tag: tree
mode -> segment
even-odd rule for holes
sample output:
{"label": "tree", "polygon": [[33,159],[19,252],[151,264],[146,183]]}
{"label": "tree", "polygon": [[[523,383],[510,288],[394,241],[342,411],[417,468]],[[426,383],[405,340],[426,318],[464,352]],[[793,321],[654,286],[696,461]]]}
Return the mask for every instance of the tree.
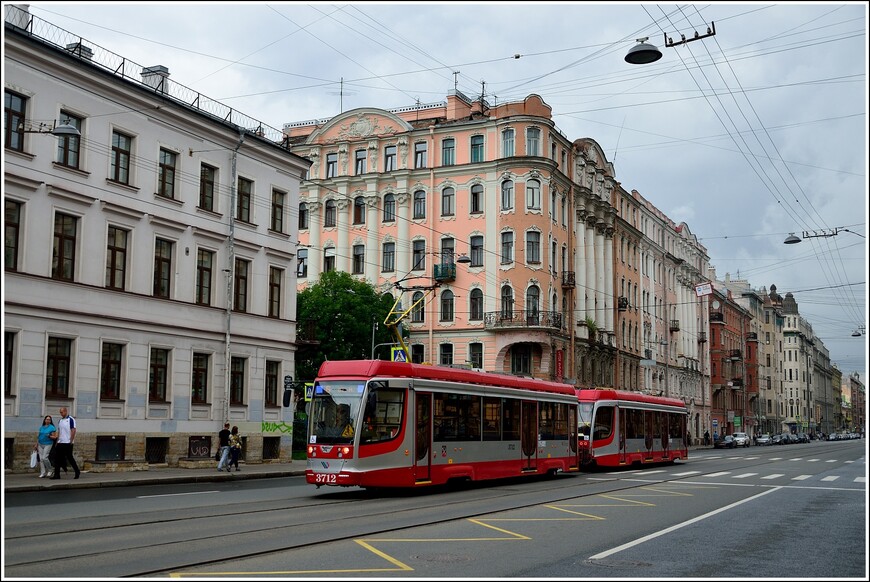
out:
{"label": "tree", "polygon": [[373,327],[377,326],[374,332],[374,345],[395,341],[390,331],[383,323],[392,306],[394,299],[390,293],[381,293],[369,283],[355,279],[347,272],[331,271],[322,273],[318,282],[300,292],[297,297],[297,321],[300,326],[313,330],[313,337],[306,338],[310,343],[300,343],[296,356],[296,380],[307,382],[313,381],[322,363],[327,360],[371,359]]}

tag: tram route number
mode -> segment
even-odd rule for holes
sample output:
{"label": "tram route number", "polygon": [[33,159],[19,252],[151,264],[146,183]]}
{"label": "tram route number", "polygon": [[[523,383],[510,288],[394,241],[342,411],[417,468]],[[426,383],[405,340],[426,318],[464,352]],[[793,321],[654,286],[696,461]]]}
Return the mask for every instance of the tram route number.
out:
{"label": "tram route number", "polygon": [[332,473],[328,474],[324,474],[317,473],[315,476],[315,483],[321,483],[326,484],[337,483],[337,474]]}

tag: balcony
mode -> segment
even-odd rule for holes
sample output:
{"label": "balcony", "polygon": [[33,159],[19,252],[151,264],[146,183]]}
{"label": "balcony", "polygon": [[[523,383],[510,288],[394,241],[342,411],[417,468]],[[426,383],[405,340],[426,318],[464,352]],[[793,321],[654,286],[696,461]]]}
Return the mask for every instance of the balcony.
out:
{"label": "balcony", "polygon": [[439,282],[454,281],[456,278],[456,263],[444,263],[434,265],[434,279]]}
{"label": "balcony", "polygon": [[722,313],[720,312],[712,312],[714,313],[710,313],[710,321],[713,322],[720,322],[720,323],[724,322],[724,317]]}
{"label": "balcony", "polygon": [[698,333],[698,343],[706,343],[707,341],[707,336],[706,332],[702,331]]}
{"label": "balcony", "polygon": [[514,310],[510,312],[489,312],[484,314],[484,324],[486,330],[533,328],[541,328],[555,330],[561,330],[563,318],[560,312]]}
{"label": "balcony", "polygon": [[730,360],[733,361],[741,361],[742,359],[742,355],[741,350],[737,349],[730,351]]}
{"label": "balcony", "polygon": [[575,272],[571,271],[567,271],[562,273],[562,289],[571,289],[575,288]]}
{"label": "balcony", "polygon": [[621,296],[619,297],[618,298],[618,311],[622,312],[627,310],[629,306],[629,302],[627,297],[623,297]]}
{"label": "balcony", "polygon": [[747,335],[747,340],[753,341],[757,341],[758,337],[757,332],[749,332]]}
{"label": "balcony", "polygon": [[669,329],[671,332],[675,332],[680,331],[680,324],[679,320],[670,320]]}

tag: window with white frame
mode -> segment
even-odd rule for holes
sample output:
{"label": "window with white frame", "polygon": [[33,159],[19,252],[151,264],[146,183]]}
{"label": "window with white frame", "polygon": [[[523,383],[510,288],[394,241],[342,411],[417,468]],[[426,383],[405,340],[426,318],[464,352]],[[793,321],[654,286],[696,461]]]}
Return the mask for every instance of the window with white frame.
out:
{"label": "window with white frame", "polygon": [[485,157],[484,152],[484,137],[481,135],[476,135],[471,137],[470,147],[471,149],[471,163],[478,163],[483,162]]}
{"label": "window with white frame", "polygon": [[453,292],[449,290],[445,290],[441,295],[440,308],[440,322],[452,322],[454,319],[454,296]]}
{"label": "window with white frame", "polygon": [[513,181],[509,180],[504,180],[501,185],[501,210],[508,210],[513,209],[514,203],[514,194]]}
{"label": "window with white frame", "polygon": [[397,146],[393,145],[389,146],[386,146],[384,150],[384,171],[387,172],[395,171],[397,168],[396,164],[397,154]]}
{"label": "window with white frame", "polygon": [[427,142],[418,142],[414,144],[415,159],[414,157],[414,169],[420,169],[427,167]]}
{"label": "window with white frame", "polygon": [[455,140],[452,138],[447,138],[442,141],[442,153],[441,166],[451,166],[455,165]]}
{"label": "window with white frame", "polygon": [[475,267],[479,267],[483,266],[484,256],[484,237],[481,235],[476,235],[471,237],[470,238],[470,266]]}
{"label": "window with white frame", "polygon": [[541,132],[539,128],[528,128],[526,132],[526,148],[528,156],[541,156],[540,146]]}
{"label": "window with white frame", "polygon": [[513,157],[515,154],[515,133],[513,129],[506,129],[502,131],[502,157]]}
{"label": "window with white frame", "polygon": [[413,213],[412,218],[417,219],[424,219],[426,216],[426,193],[422,190],[414,191],[413,198]]}
{"label": "window with white frame", "polygon": [[395,242],[387,242],[383,244],[382,272],[395,272]]}
{"label": "window with white frame", "polygon": [[501,264],[509,264],[513,262],[514,233],[510,231],[501,232]]}
{"label": "window with white frame", "polygon": [[470,190],[470,202],[469,206],[471,214],[478,214],[483,212],[483,196],[484,190],[483,186],[479,184],[474,184]]}
{"label": "window with white frame", "polygon": [[469,320],[474,321],[479,321],[483,319],[484,309],[484,299],[482,289],[476,288],[470,292],[469,305]]}
{"label": "window with white frame", "polygon": [[384,196],[383,213],[383,222],[394,222],[396,219],[396,198],[394,194],[390,193]]}
{"label": "window with white frame", "polygon": [[442,190],[441,195],[441,216],[453,216],[455,209],[455,190],[451,187],[447,187]]}
{"label": "window with white frame", "polygon": [[528,209],[540,210],[541,206],[541,190],[540,181],[533,179],[526,181],[526,200]]}
{"label": "window with white frame", "polygon": [[526,234],[526,262],[530,264],[539,264],[541,261],[541,233],[537,231],[528,231]]}
{"label": "window with white frame", "polygon": [[412,270],[426,270],[426,261],[425,240],[415,240],[412,244]]}
{"label": "window with white frame", "polygon": [[365,149],[355,150],[355,175],[361,175],[366,173],[366,157],[367,153]]}
{"label": "window with white frame", "polygon": [[326,156],[326,177],[327,179],[336,177],[337,173],[337,169],[338,153],[328,153]]}

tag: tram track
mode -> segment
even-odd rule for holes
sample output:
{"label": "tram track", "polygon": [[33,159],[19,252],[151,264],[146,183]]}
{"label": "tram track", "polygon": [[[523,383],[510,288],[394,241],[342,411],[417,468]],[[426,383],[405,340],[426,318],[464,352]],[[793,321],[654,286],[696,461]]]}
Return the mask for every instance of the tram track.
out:
{"label": "tram track", "polygon": [[[836,455],[836,450],[825,451],[822,443],[793,447],[716,451],[672,465],[619,470],[602,469],[551,478],[519,479],[473,484],[466,487],[408,491],[329,490],[287,501],[256,502],[224,506],[207,506],[114,516],[97,516],[67,521],[37,522],[6,533],[6,574],[10,576],[35,576],[43,567],[50,576],[54,559],[63,559],[66,576],[140,577],[157,576],[331,542],[342,541],[481,516],[495,512],[624,491],[646,485],[637,481],[649,468],[666,468],[669,474],[653,473],[648,481],[671,482],[697,478],[718,471],[722,466],[703,468],[706,463],[725,456],[736,457],[731,469],[743,470],[768,463],[771,456]],[[690,477],[673,475],[683,467],[693,471]],[[49,548],[45,543],[47,533],[51,533]]]}

